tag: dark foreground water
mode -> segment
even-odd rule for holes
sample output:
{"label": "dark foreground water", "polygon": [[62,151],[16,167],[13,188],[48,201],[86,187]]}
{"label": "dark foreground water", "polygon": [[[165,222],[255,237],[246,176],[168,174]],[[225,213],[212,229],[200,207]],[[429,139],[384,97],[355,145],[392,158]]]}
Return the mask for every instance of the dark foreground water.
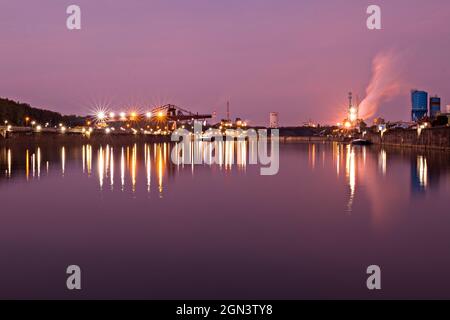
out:
{"label": "dark foreground water", "polygon": [[[279,174],[275,176],[260,176],[259,166],[239,164],[185,166],[170,164],[170,144],[125,145],[97,146],[64,144],[0,146],[0,298],[190,298],[253,298],[450,298],[450,157],[449,153],[358,147],[334,144],[281,144]],[[382,291],[370,293],[366,287],[366,268],[374,263],[382,269]],[[66,289],[66,267],[73,264],[82,268],[82,290],[74,293]],[[243,160],[247,155],[241,145],[227,148]]]}

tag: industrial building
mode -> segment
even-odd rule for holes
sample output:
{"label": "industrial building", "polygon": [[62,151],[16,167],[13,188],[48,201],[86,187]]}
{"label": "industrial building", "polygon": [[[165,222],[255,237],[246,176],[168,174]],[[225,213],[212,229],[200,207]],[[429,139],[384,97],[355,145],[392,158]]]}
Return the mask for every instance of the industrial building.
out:
{"label": "industrial building", "polygon": [[412,111],[412,121],[417,122],[421,120],[427,116],[428,112],[428,93],[424,91],[414,90],[411,91]]}
{"label": "industrial building", "polygon": [[269,119],[269,127],[273,129],[277,128],[279,127],[279,123],[278,112],[270,112]]}
{"label": "industrial building", "polygon": [[347,112],[347,117],[343,120],[342,124],[338,124],[340,127],[341,125],[346,129],[359,129],[363,121],[359,116],[359,104],[358,99],[356,99],[356,103],[353,102],[353,93],[349,91],[348,96],[348,100],[349,102]]}
{"label": "industrial building", "polygon": [[435,97],[430,97],[430,105],[429,103],[430,111],[430,116],[433,120],[434,119],[441,113],[441,98],[437,96],[433,96]]}

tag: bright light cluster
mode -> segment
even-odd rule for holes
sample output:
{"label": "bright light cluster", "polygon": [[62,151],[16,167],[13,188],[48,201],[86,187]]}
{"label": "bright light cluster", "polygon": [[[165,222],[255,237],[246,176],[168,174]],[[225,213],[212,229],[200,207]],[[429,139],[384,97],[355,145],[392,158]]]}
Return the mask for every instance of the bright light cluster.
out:
{"label": "bright light cluster", "polygon": [[[110,120],[116,120],[116,113],[114,112],[109,112],[109,113],[103,110],[102,110],[95,112],[95,117],[98,122],[104,122]],[[141,116],[138,112],[134,111],[128,113],[124,112],[120,112],[118,117],[117,120],[124,121],[131,120],[133,121],[139,119]],[[146,119],[151,119],[153,115],[152,112],[147,112],[144,114]],[[160,112],[156,115],[160,118],[164,118],[164,112]]]}

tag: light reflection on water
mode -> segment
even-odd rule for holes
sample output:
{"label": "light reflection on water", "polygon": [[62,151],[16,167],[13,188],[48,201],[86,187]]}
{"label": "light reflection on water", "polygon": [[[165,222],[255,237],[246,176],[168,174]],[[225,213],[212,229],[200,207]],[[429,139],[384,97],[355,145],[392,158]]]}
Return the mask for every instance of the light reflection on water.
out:
{"label": "light reflection on water", "polygon": [[[7,147],[0,147],[0,169],[4,174],[4,178],[11,179],[19,178],[24,175],[27,181],[40,180],[42,173],[42,168],[44,164],[46,174],[58,167],[59,162],[61,176],[65,177],[67,162],[77,161],[78,152],[74,152],[68,159],[68,149],[77,151],[81,149],[81,172],[89,177],[92,175],[92,167],[97,166],[95,171],[100,191],[107,183],[112,191],[118,175],[120,190],[126,191],[128,181],[131,191],[135,192],[139,184],[140,174],[140,159],[143,158],[143,168],[146,190],[150,193],[152,181],[156,181],[158,192],[162,194],[164,189],[164,178],[173,168],[184,169],[188,166],[193,174],[197,165],[183,163],[183,157],[177,158],[175,163],[171,163],[171,153],[173,148],[178,152],[179,145],[167,143],[152,143],[136,144],[124,146],[97,145],[84,144],[80,146],[55,146],[59,151],[59,159],[52,156],[55,150],[47,148],[47,154],[43,154],[41,146],[27,147],[23,149]],[[340,178],[341,172],[345,172],[345,179],[349,192],[347,210],[351,213],[354,200],[358,187],[358,176],[366,174],[372,169],[372,161],[367,167],[367,148],[335,143],[330,144],[307,144],[308,163],[311,170],[316,170],[318,155],[321,160],[322,166],[331,165],[335,167],[336,178]],[[197,146],[190,145],[193,149],[192,158],[199,157],[211,164],[214,159],[215,165],[225,170],[230,170],[235,168],[239,171],[246,170],[250,158],[256,159],[257,148],[251,143],[243,141],[235,142],[196,142]],[[437,164],[433,170],[434,180],[439,180],[439,172],[448,168],[444,165],[449,154],[444,152],[404,151],[390,149],[395,158],[400,154],[410,163],[411,171],[410,183],[412,192],[426,192],[429,188],[429,178],[430,174],[429,157]],[[378,168],[378,176],[383,177],[387,176],[389,165],[389,154],[386,148],[373,148],[369,151],[376,154],[376,168]],[[325,163],[331,153],[330,164]],[[215,152],[210,151],[214,148]]]}
{"label": "light reflection on water", "polygon": [[[164,176],[175,167],[179,169],[187,167],[194,173],[195,169],[194,158],[198,157],[205,160],[211,166],[214,160],[216,165],[225,170],[230,170],[235,167],[244,171],[248,162],[248,143],[243,141],[236,142],[197,142],[195,147],[192,143],[192,163],[185,164],[182,157],[176,158],[176,162],[172,163],[171,156],[172,148],[179,149],[179,145],[167,143],[135,144],[124,146],[117,146],[103,145],[93,146],[89,144],[84,144],[80,146],[55,146],[59,156],[55,158],[55,148],[47,148],[48,154],[43,155],[46,159],[47,176],[50,170],[55,170],[59,165],[61,177],[66,176],[67,166],[72,162],[78,162],[78,151],[81,150],[81,173],[90,177],[93,173],[91,168],[96,167],[95,173],[100,190],[104,191],[105,185],[109,185],[111,191],[113,190],[116,174],[119,178],[121,190],[125,191],[128,183],[134,193],[138,186],[140,177],[141,155],[143,160],[143,172],[145,172],[145,184],[147,191],[151,191],[152,176],[156,176],[157,188],[161,194],[164,189]],[[40,146],[13,149],[6,147],[1,148],[0,166],[5,178],[12,179],[19,178],[24,174],[27,181],[31,181],[35,178],[40,178],[43,156]],[[256,153],[256,148],[250,145],[250,151]],[[69,152],[76,156],[67,156]],[[215,152],[211,152],[212,148]]]}
{"label": "light reflection on water", "polygon": [[[349,191],[347,207],[348,211],[351,212],[356,195],[360,186],[368,187],[375,184],[376,181],[381,182],[387,176],[391,158],[393,163],[397,164],[399,160],[403,161],[403,165],[409,165],[411,172],[408,183],[411,187],[411,195],[419,193],[425,193],[434,187],[439,188],[439,181],[443,178],[446,182],[450,171],[450,153],[445,151],[401,149],[392,147],[365,147],[348,145],[337,143],[333,143],[331,147],[327,144],[318,144],[309,144],[307,148],[309,168],[313,171],[316,170],[318,154],[322,154],[322,162],[331,154],[329,165],[335,166],[336,179],[340,177],[341,172],[345,172],[345,181]],[[433,176],[434,184],[430,186],[429,175]],[[402,188],[406,187],[406,183],[402,181],[398,181]],[[431,168],[429,164],[430,160],[434,164]]]}
{"label": "light reflection on water", "polygon": [[[271,299],[371,297],[365,288],[365,268],[372,263],[380,264],[389,274],[382,297],[450,297],[450,280],[441,277],[450,267],[450,258],[443,253],[450,251],[450,220],[447,195],[450,190],[450,153],[379,147],[357,147],[341,144],[281,144],[280,149],[280,170],[277,176],[261,176],[258,165],[251,164],[257,148],[244,142],[224,143],[215,146],[215,164],[196,165],[171,161],[171,153],[179,147],[169,143],[87,144],[14,144],[0,146],[0,258],[2,265],[0,297],[61,297],[61,266],[74,262],[88,268],[91,279],[114,279],[118,282],[90,286],[83,293],[86,297],[117,298],[236,298]],[[212,144],[201,143],[196,156],[208,155]],[[41,284],[39,270],[51,270]],[[411,277],[417,280],[417,290],[410,290]]]}
{"label": "light reflection on water", "polygon": [[[100,191],[114,190],[115,176],[120,177],[120,191],[130,190],[135,193],[138,188],[144,186],[148,193],[152,191],[152,181],[156,181],[156,187],[161,196],[165,188],[165,176],[177,170],[189,168],[193,174],[196,167],[207,167],[212,165],[202,165],[186,164],[182,162],[183,158],[177,158],[177,163],[172,163],[170,156],[173,148],[178,149],[179,145],[166,143],[134,144],[125,146],[94,146],[87,144],[80,146],[59,146],[47,148],[44,154],[40,146],[21,148],[3,147],[0,152],[0,166],[5,178],[13,180],[24,175],[27,182],[38,180],[42,177],[42,165],[46,166],[46,175],[60,167],[61,178],[66,175],[67,167],[72,162],[77,162],[81,156],[81,173],[91,178],[93,165]],[[448,169],[448,153],[404,150],[388,150],[384,148],[372,148],[368,157],[368,148],[334,143],[330,146],[326,144],[308,144],[307,149],[309,168],[313,171],[317,170],[317,159],[320,159],[323,168],[330,165],[335,167],[336,180],[340,178],[341,172],[345,174],[345,183],[348,189],[347,211],[351,213],[360,184],[368,186],[376,180],[387,176],[391,157],[396,158],[402,157],[403,161],[409,162],[411,193],[424,193],[430,190],[430,180],[434,182],[433,186],[437,185],[440,178]],[[256,149],[245,141],[216,143],[214,158],[217,166],[225,171],[233,169],[244,172],[248,165],[248,157],[255,157]],[[192,157],[204,158],[211,153],[212,143],[198,142]],[[53,156],[55,149],[59,150],[59,158]],[[106,184],[109,188],[105,189]]]}

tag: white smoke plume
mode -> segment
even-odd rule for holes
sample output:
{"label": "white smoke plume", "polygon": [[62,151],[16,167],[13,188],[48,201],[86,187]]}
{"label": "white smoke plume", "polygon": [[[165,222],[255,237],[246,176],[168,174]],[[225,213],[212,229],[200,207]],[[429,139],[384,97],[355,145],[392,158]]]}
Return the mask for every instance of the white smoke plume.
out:
{"label": "white smoke plume", "polygon": [[381,104],[388,101],[407,90],[407,86],[401,78],[402,68],[403,63],[400,54],[396,53],[393,51],[379,53],[373,60],[372,75],[370,83],[366,89],[366,95],[360,105],[360,118],[366,120],[373,117],[375,115]]}

